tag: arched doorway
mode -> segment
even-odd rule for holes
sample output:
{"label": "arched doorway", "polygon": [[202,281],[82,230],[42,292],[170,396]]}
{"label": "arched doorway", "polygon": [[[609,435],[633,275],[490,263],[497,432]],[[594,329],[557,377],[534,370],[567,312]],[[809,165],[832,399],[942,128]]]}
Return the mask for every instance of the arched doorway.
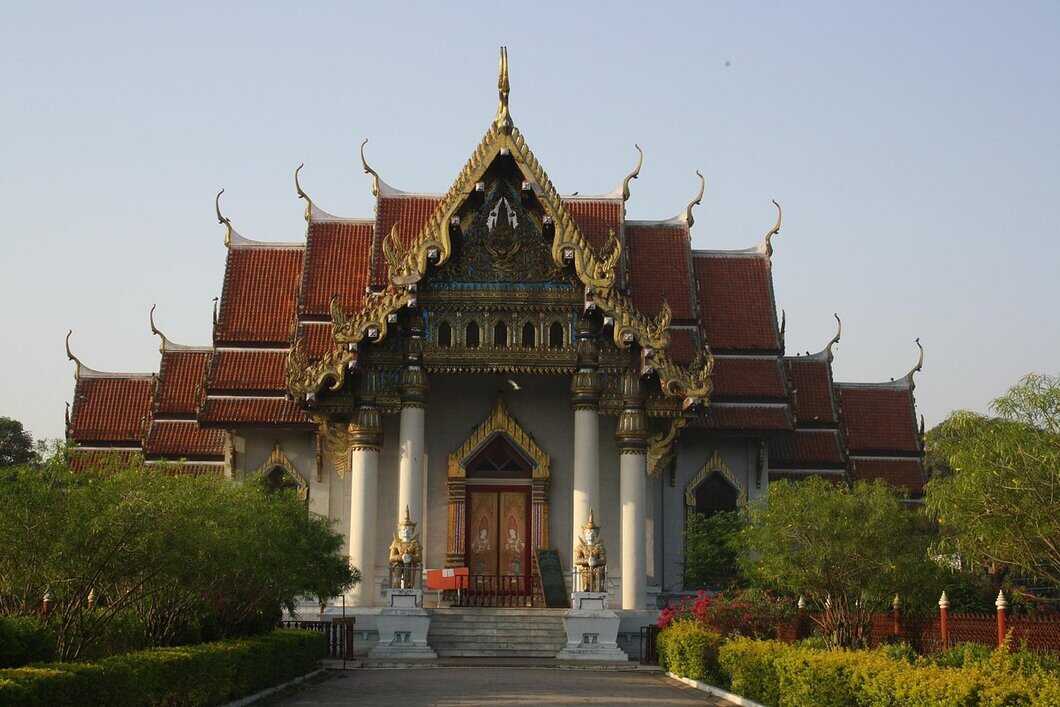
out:
{"label": "arched doorway", "polygon": [[472,433],[459,449],[450,454],[448,473],[449,503],[447,566],[467,567],[470,574],[470,590],[479,594],[480,602],[487,605],[525,605],[534,596],[535,574],[533,558],[535,550],[548,547],[548,487],[550,472],[549,458],[509,412],[499,397],[490,414]]}

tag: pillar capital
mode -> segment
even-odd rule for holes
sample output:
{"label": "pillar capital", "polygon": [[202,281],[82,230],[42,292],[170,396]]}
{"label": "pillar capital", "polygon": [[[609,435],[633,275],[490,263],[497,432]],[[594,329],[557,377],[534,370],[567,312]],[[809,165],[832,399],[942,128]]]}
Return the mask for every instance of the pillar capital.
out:
{"label": "pillar capital", "polygon": [[382,444],[382,428],[379,410],[373,403],[365,401],[357,407],[352,421],[348,424],[348,436],[351,450],[366,450],[379,451]]}
{"label": "pillar capital", "polygon": [[402,348],[403,364],[400,381],[401,407],[424,407],[427,389],[427,378],[423,366],[424,326],[422,314],[418,307],[408,307],[402,314]]}
{"label": "pillar capital", "polygon": [[623,407],[619,417],[616,433],[616,441],[618,445],[620,454],[646,454],[648,431],[644,400],[645,396],[641,378],[635,369],[627,369],[622,373],[621,384]]}
{"label": "pillar capital", "polygon": [[599,374],[595,367],[578,368],[572,378],[571,387],[572,403],[575,410],[587,409],[592,410],[598,409],[601,395],[601,388]]}

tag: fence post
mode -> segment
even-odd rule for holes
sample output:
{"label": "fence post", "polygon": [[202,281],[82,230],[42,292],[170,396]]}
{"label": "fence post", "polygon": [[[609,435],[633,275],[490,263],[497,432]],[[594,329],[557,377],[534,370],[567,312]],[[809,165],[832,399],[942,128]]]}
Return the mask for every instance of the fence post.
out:
{"label": "fence post", "polygon": [[1006,616],[1008,603],[1001,589],[995,603],[997,611],[997,646],[1000,648],[1005,645],[1007,629],[1006,628]]}
{"label": "fence post", "polygon": [[940,638],[942,645],[943,650],[949,647],[948,612],[950,604],[945,591],[943,591],[938,603],[940,614]]}
{"label": "fence post", "polygon": [[806,602],[803,596],[800,595],[797,602],[797,606],[798,610],[795,629],[795,639],[798,640],[804,637],[806,622]]}
{"label": "fence post", "polygon": [[893,636],[898,637],[902,635],[901,622],[901,608],[899,595],[897,593],[892,602],[893,634]]}

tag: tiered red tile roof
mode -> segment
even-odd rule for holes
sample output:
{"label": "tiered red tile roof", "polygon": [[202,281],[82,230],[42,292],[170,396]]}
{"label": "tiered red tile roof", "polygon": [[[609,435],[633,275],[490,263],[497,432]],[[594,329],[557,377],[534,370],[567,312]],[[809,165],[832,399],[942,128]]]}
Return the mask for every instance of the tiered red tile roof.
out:
{"label": "tiered red tile roof", "polygon": [[[441,196],[401,193],[377,181],[376,217],[362,220],[337,218],[310,205],[305,242],[290,244],[255,242],[230,234],[222,295],[210,349],[164,346],[157,378],[86,372],[79,374],[68,437],[82,448],[82,462],[101,447],[146,455],[149,461],[186,458],[185,470],[214,473],[224,458],[224,429],[276,426],[308,429],[312,422],[304,410],[286,397],[284,364],[291,346],[297,343],[314,360],[331,350],[330,303],[334,296],[347,313],[364,306],[370,291],[385,286],[389,276],[381,242],[393,229],[402,247],[418,235],[441,201]],[[773,288],[771,248],[763,247],[734,251],[692,251],[688,217],[659,221],[625,221],[626,203],[618,193],[597,197],[563,197],[563,204],[586,241],[598,251],[605,248],[613,231],[624,252],[618,284],[642,313],[654,317],[665,300],[672,310],[669,352],[674,361],[687,366],[705,344],[714,353],[713,395],[701,421],[689,427],[755,435],[769,443],[770,478],[801,478],[811,472],[835,478],[883,478],[918,494],[922,485],[922,448],[916,431],[912,379],[875,386],[832,383],[831,348],[813,356],[785,357]]]}

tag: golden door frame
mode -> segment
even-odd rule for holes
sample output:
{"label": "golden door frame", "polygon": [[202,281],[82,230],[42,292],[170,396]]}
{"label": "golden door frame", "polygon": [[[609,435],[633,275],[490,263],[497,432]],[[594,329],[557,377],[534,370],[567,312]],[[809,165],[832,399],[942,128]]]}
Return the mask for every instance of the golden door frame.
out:
{"label": "golden door frame", "polygon": [[465,566],[466,490],[467,486],[466,465],[485,444],[497,434],[502,434],[532,462],[530,486],[531,508],[531,524],[529,536],[534,550],[549,547],[549,512],[548,489],[550,481],[550,458],[535,442],[508,410],[503,398],[498,397],[489,415],[471,434],[460,447],[449,455],[447,477],[448,499],[448,523],[446,565],[450,567]]}

